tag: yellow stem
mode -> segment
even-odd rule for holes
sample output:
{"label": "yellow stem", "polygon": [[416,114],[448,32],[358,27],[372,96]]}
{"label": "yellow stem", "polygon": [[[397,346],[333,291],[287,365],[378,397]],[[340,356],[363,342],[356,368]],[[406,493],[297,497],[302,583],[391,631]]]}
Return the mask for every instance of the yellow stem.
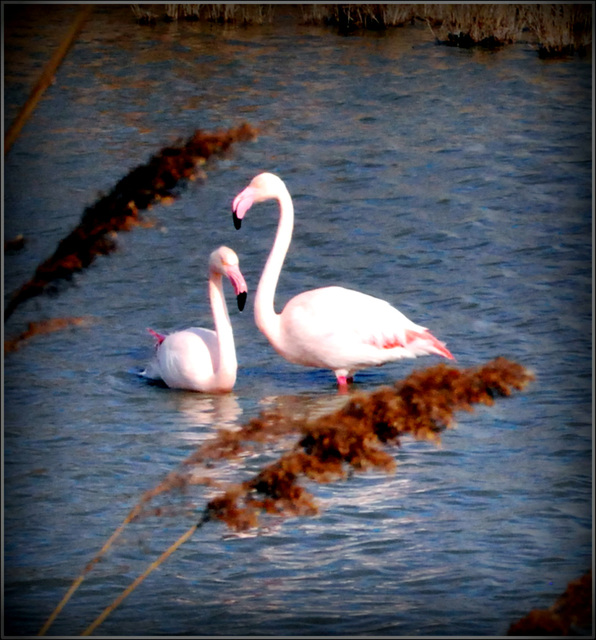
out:
{"label": "yellow stem", "polygon": [[86,636],[90,635],[105,619],[152,571],[160,565],[164,561],[178,548],[193,535],[196,530],[203,522],[196,523],[173,544],[138,577],[100,614],[93,623],[86,628],[81,635]]}
{"label": "yellow stem", "polygon": [[77,35],[93,9],[93,5],[85,5],[79,12],[66,36],[43,71],[41,76],[31,93],[29,97],[6,134],[4,142],[4,156],[9,151],[25,123],[35,108],[45,91],[52,82],[55,72],[73,43]]}

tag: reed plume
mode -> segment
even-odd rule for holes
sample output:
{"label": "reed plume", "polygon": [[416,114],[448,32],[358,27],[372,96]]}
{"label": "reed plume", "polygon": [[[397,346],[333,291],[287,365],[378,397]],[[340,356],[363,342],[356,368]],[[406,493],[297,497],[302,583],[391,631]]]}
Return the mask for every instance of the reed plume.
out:
{"label": "reed plume", "polygon": [[[404,380],[369,394],[355,393],[344,407],[333,413],[303,423],[290,420],[281,430],[296,430],[300,438],[294,447],[248,481],[230,486],[226,491],[209,502],[206,511],[210,517],[220,519],[233,529],[243,530],[257,525],[259,512],[299,515],[310,515],[318,511],[314,498],[300,483],[301,479],[328,482],[346,477],[349,471],[360,471],[375,468],[390,472],[396,468],[395,458],[383,448],[400,445],[400,438],[406,434],[418,439],[439,442],[442,430],[453,426],[455,411],[471,411],[474,404],[492,405],[497,397],[509,396],[513,389],[523,389],[534,376],[520,365],[501,357],[478,368],[462,370],[442,364],[415,372]],[[239,432],[233,436],[237,443],[246,438],[267,438],[258,431],[259,418],[250,422],[250,432]],[[270,415],[260,423],[267,432],[272,422]],[[192,457],[192,461],[202,460],[207,452],[200,450]],[[225,449],[237,452],[239,444],[231,448],[228,436]]]}
{"label": "reed plume", "polygon": [[[276,411],[264,411],[235,431],[220,429],[213,438],[194,451],[182,464],[182,471],[172,473],[143,499],[144,507],[136,511],[134,519],[162,513],[161,509],[148,509],[150,499],[171,489],[183,489],[194,484],[204,484],[221,491],[207,505],[204,512],[206,519],[219,519],[235,530],[245,530],[258,525],[260,513],[311,515],[319,511],[314,496],[301,485],[302,481],[329,482],[346,478],[349,473],[375,468],[390,473],[397,467],[394,455],[385,449],[400,446],[403,435],[439,443],[441,432],[453,426],[456,411],[472,411],[475,404],[492,405],[496,398],[509,396],[514,389],[521,390],[533,379],[533,374],[520,365],[504,358],[498,358],[480,367],[462,370],[443,364],[414,372],[405,379],[371,393],[354,393],[343,408],[310,421]],[[293,437],[293,443],[278,459],[244,482],[225,485],[212,478],[218,463],[252,453],[263,446],[289,442]]]}
{"label": "reed plume", "polygon": [[[405,379],[371,393],[354,393],[343,407],[336,411],[311,420],[285,415],[281,412],[265,411],[235,431],[221,429],[183,462],[181,470],[172,472],[159,484],[145,493],[94,558],[87,564],[43,626],[39,635],[44,635],[80,584],[129,523],[144,517],[161,515],[163,510],[148,506],[153,499],[174,490],[183,491],[192,485],[201,484],[210,486],[219,491],[205,506],[198,521],[140,575],[83,633],[88,635],[158,566],[207,522],[217,520],[238,532],[259,526],[261,514],[292,515],[313,515],[319,511],[315,498],[301,483],[305,481],[329,482],[348,477],[348,473],[374,468],[390,472],[396,468],[394,455],[385,449],[399,446],[401,437],[405,435],[438,443],[442,431],[453,426],[455,411],[471,411],[474,404],[492,405],[496,398],[509,396],[513,390],[522,390],[534,378],[533,374],[519,364],[500,357],[479,367],[461,370],[442,364],[413,373]],[[212,479],[212,472],[218,463],[236,458],[261,446],[289,441],[294,443],[274,461],[244,482],[226,483]]]}
{"label": "reed plume", "polygon": [[4,316],[5,322],[20,304],[45,292],[55,292],[55,283],[60,280],[70,280],[74,274],[88,267],[98,255],[108,254],[116,248],[115,235],[118,231],[126,231],[141,223],[139,212],[158,202],[175,197],[174,189],[180,181],[191,179],[196,176],[197,168],[213,155],[224,153],[234,142],[252,139],[257,131],[247,123],[230,130],[212,133],[197,131],[182,145],[165,147],[145,164],[134,169],[117,183],[110,193],[85,209],[80,222],[59,244],[53,255],[39,265],[32,278],[13,293],[5,308]]}
{"label": "reed plume", "polygon": [[512,636],[551,636],[590,635],[593,619],[592,603],[593,599],[593,587],[592,571],[588,570],[584,575],[568,584],[565,591],[549,609],[535,609],[518,621],[510,625],[507,635]]}

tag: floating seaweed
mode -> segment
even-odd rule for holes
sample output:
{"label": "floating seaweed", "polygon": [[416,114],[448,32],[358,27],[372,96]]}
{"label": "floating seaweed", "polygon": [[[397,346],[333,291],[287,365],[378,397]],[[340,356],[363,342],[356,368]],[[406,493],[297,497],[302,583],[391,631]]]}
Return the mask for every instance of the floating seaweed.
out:
{"label": "floating seaweed", "polygon": [[182,146],[168,146],[151,158],[149,162],[134,169],[117,183],[110,193],[85,209],[79,225],[61,241],[53,255],[38,266],[33,277],[12,295],[5,309],[4,317],[5,322],[20,304],[31,298],[55,289],[51,289],[58,280],[70,280],[74,274],[88,267],[98,255],[108,254],[115,249],[115,234],[119,231],[127,231],[140,223],[139,212],[158,202],[174,198],[174,189],[180,181],[195,178],[198,166],[213,155],[225,152],[235,142],[255,138],[256,130],[248,124],[220,132],[208,133],[198,130]]}
{"label": "floating seaweed", "polygon": [[[456,411],[471,411],[474,404],[492,405],[496,398],[509,396],[513,390],[522,390],[534,378],[533,374],[519,364],[500,357],[479,367],[462,370],[442,364],[413,373],[404,380],[370,393],[354,393],[343,407],[336,411],[311,420],[289,417],[278,411],[265,411],[235,431],[220,429],[211,440],[204,443],[183,462],[180,470],[171,472],[162,482],[145,493],[102,548],[73,583],[40,632],[44,634],[88,573],[110,547],[127,524],[144,517],[161,515],[161,508],[149,508],[149,502],[170,491],[184,491],[193,485],[205,484],[218,492],[206,505],[199,520],[153,563],[85,630],[84,635],[90,634],[125,597],[154,569],[206,522],[220,520],[233,530],[242,531],[259,526],[260,515],[314,515],[319,509],[314,496],[300,483],[304,481],[329,482],[345,478],[351,473],[373,468],[391,472],[396,466],[394,455],[385,449],[398,447],[402,436],[409,435],[417,439],[439,442],[441,431],[453,427]],[[238,458],[262,446],[290,442],[277,459],[244,482],[225,483],[212,478],[219,462]]]}
{"label": "floating seaweed", "polygon": [[523,618],[511,625],[508,630],[507,635],[514,636],[549,636],[572,635],[586,635],[590,632],[593,620],[592,615],[592,600],[593,588],[592,571],[590,570],[578,579],[569,583],[565,591],[549,609],[534,609]]}

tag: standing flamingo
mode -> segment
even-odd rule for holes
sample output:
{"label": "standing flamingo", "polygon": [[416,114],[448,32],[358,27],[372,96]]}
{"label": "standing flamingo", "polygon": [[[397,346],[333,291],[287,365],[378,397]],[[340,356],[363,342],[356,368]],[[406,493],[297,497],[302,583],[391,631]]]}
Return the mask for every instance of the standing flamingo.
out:
{"label": "standing flamingo", "polygon": [[331,369],[335,373],[340,390],[345,391],[355,372],[362,368],[380,365],[403,358],[434,354],[454,359],[448,349],[425,328],[414,323],[386,301],[349,289],[336,286],[324,287],[304,292],[291,299],[279,315],[274,310],[274,296],[281,269],[291,241],[294,215],[292,199],[283,181],[272,173],[263,173],[256,176],[247,187],[236,196],[232,204],[234,225],[238,230],[245,214],[253,204],[272,199],[278,200],[280,212],[279,223],[274,243],[262,273],[255,297],[255,323],[277,352],[290,362],[306,366]]}
{"label": "standing flamingo", "polygon": [[245,280],[239,268],[239,261],[235,251],[223,246],[211,253],[209,261],[209,279],[208,286],[215,331],[193,327],[164,336],[150,329],[148,330],[157,340],[155,356],[141,375],[147,378],[157,380],[161,379],[168,387],[203,392],[226,392],[231,390],[235,384],[237,371],[237,362],[233,332],[228,314],[223,290],[222,279],[223,274],[228,277],[235,291],[239,311],[243,310],[246,301],[247,291]]}

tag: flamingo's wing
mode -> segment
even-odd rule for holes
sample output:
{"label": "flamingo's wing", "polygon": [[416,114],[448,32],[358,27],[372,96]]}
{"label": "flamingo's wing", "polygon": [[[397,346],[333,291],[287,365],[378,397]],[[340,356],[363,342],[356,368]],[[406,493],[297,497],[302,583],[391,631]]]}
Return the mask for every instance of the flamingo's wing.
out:
{"label": "flamingo's wing", "polygon": [[[384,300],[349,289],[338,287],[325,287],[300,294],[289,302],[282,314],[287,344],[301,344],[303,352],[309,351],[312,360],[325,361],[327,366],[377,364],[400,358],[435,353],[448,357],[452,357],[444,345],[435,338],[426,328],[416,324]],[[308,357],[304,352],[298,360],[304,363]]]}
{"label": "flamingo's wing", "polygon": [[[364,342],[372,345],[383,351],[387,352],[396,350],[395,357],[413,357],[434,354],[453,359],[452,355],[444,344],[431,334],[428,329],[411,321],[402,313],[385,301],[373,298],[377,303],[368,305],[367,311],[357,316],[357,322],[359,334]],[[400,355],[403,348],[405,355]]]}

